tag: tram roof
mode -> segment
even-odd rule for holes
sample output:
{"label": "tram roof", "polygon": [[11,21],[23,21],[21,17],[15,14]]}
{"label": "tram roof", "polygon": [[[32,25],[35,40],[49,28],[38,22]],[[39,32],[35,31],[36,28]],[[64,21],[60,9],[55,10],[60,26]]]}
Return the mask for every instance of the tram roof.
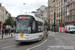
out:
{"label": "tram roof", "polygon": [[35,16],[35,14],[31,13],[28,14],[28,13],[24,14],[18,14],[21,15],[29,15],[33,16],[36,21],[39,21],[44,23],[44,20],[40,18]]}

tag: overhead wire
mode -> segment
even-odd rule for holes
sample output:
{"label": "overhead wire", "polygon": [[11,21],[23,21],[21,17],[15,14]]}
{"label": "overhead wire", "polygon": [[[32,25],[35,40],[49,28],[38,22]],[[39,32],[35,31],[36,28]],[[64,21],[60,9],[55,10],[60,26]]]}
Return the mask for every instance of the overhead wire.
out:
{"label": "overhead wire", "polygon": [[41,6],[38,2],[37,0],[35,1],[37,2],[39,6]]}

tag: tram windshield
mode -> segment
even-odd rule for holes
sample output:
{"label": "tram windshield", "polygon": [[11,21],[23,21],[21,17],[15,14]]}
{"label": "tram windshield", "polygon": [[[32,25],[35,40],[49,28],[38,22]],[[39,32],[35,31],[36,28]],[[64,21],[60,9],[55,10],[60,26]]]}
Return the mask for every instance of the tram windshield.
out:
{"label": "tram windshield", "polygon": [[16,32],[19,33],[31,33],[31,31],[30,20],[23,19],[19,19],[18,21],[17,19],[17,23]]}

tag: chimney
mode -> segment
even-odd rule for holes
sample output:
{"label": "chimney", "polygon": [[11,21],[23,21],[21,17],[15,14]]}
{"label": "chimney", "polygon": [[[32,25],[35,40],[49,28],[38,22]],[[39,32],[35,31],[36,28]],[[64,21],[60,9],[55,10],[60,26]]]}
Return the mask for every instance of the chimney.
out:
{"label": "chimney", "polygon": [[2,4],[0,2],[0,8]]}

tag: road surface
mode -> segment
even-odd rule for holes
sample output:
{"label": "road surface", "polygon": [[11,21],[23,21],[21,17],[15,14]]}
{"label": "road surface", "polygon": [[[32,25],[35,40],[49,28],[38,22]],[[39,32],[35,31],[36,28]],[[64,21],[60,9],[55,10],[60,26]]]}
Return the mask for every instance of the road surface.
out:
{"label": "road surface", "polygon": [[50,32],[49,31],[48,38],[47,40],[45,36],[44,39],[40,41],[34,42],[27,43],[29,42],[22,43],[16,42],[15,43],[15,39],[13,38],[8,39],[0,40],[0,50],[75,50],[74,47],[75,49],[75,34],[71,34],[61,33],[62,34],[58,33]]}

